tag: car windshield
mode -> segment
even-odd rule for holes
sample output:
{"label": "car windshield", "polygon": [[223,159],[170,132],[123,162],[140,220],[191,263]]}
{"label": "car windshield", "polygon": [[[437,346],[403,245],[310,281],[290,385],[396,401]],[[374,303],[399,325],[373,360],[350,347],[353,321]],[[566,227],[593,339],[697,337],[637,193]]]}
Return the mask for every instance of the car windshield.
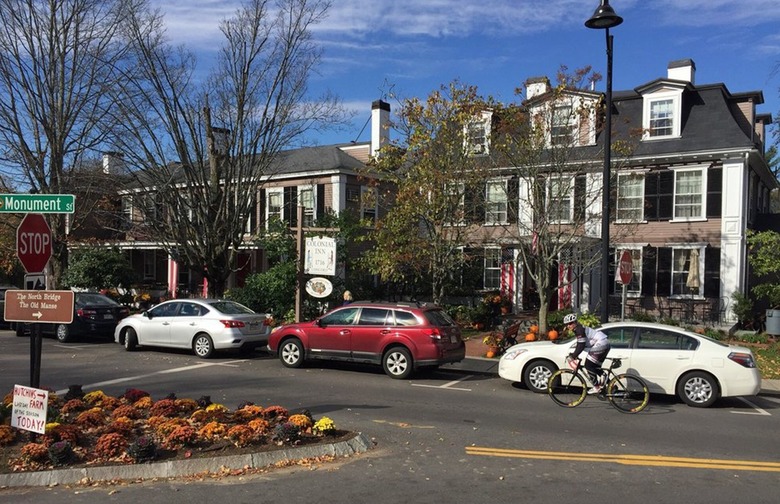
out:
{"label": "car windshield", "polygon": [[223,300],[218,301],[214,301],[209,303],[209,307],[210,306],[219,312],[226,314],[232,315],[247,314],[254,314],[257,313],[247,307],[236,302]]}
{"label": "car windshield", "polygon": [[107,297],[100,294],[88,293],[77,293],[75,299],[75,304],[78,306],[105,305],[118,306],[119,304],[113,300]]}

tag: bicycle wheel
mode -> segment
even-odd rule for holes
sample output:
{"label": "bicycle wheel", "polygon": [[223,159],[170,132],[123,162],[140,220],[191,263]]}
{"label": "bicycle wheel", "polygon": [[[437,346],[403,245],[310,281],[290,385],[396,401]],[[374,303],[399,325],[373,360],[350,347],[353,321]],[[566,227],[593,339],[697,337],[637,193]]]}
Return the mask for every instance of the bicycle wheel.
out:
{"label": "bicycle wheel", "polygon": [[641,378],[632,375],[622,374],[614,377],[609,383],[607,389],[607,398],[612,405],[618,410],[624,413],[637,413],[645,409],[649,402],[649,391],[647,385]]}
{"label": "bicycle wheel", "polygon": [[548,393],[554,402],[563,407],[575,407],[582,403],[586,397],[587,387],[585,382],[581,376],[573,371],[568,369],[562,369],[555,372],[550,378],[548,384]]}

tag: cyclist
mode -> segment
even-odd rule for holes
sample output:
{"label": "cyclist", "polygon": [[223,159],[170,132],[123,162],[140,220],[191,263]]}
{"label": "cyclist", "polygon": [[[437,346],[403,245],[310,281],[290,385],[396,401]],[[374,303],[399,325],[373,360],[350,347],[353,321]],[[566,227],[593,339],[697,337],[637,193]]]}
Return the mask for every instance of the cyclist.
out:
{"label": "cyclist", "polygon": [[576,346],[572,353],[568,356],[568,360],[576,360],[581,352],[585,349],[586,345],[591,347],[586,358],[584,367],[593,385],[588,391],[588,394],[595,394],[600,392],[606,380],[606,373],[602,371],[601,367],[610,349],[610,344],[605,333],[597,329],[585,327],[577,321],[577,315],[573,313],[565,315],[563,323],[571,333],[572,331],[576,338]]}

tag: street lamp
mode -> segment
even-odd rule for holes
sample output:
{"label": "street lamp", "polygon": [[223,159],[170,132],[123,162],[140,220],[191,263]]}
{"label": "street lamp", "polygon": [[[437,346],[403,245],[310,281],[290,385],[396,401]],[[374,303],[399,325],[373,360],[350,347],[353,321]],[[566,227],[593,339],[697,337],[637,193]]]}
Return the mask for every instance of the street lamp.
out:
{"label": "street lamp", "polygon": [[609,248],[610,234],[609,230],[610,198],[611,137],[612,103],[612,37],[608,30],[622,23],[623,19],[617,15],[610,5],[608,0],[602,0],[592,17],[585,22],[585,26],[592,29],[605,29],[606,35],[607,63],[606,94],[606,117],[604,135],[604,156],[602,202],[602,226],[601,295],[602,299],[601,314],[601,322],[606,323],[609,319],[609,302],[608,298],[609,286]]}

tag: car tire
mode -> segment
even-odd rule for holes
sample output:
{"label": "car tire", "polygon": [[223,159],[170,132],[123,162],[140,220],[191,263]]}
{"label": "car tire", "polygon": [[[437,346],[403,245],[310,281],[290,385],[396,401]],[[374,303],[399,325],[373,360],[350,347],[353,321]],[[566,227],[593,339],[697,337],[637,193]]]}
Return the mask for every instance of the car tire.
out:
{"label": "car tire", "polygon": [[126,351],[133,351],[137,347],[138,343],[137,335],[134,329],[128,328],[125,333],[124,342],[124,347]]}
{"label": "car tire", "polygon": [[212,339],[206,334],[197,334],[193,342],[193,350],[196,355],[201,358],[204,359],[210,358],[214,353],[214,345]]}
{"label": "car tire", "polygon": [[279,356],[280,360],[285,367],[292,368],[297,368],[301,367],[304,361],[304,350],[301,341],[296,338],[289,338],[284,340],[283,340],[279,348]]}
{"label": "car tire", "polygon": [[383,367],[386,374],[395,379],[406,379],[412,374],[413,368],[413,361],[410,352],[404,347],[397,346],[389,349],[384,355],[382,361]]}
{"label": "car tire", "polygon": [[57,340],[61,343],[65,343],[70,342],[72,338],[69,325],[65,324],[57,324],[55,330],[55,336]]}
{"label": "car tire", "polygon": [[716,379],[708,373],[700,371],[696,371],[685,374],[678,383],[677,390],[677,394],[683,402],[692,407],[696,407],[705,408],[711,406],[718,398],[720,394],[719,386]]}
{"label": "car tire", "polygon": [[537,393],[548,393],[548,383],[549,379],[558,368],[548,361],[541,360],[537,360],[529,363],[524,370],[522,380],[526,387],[531,391]]}

